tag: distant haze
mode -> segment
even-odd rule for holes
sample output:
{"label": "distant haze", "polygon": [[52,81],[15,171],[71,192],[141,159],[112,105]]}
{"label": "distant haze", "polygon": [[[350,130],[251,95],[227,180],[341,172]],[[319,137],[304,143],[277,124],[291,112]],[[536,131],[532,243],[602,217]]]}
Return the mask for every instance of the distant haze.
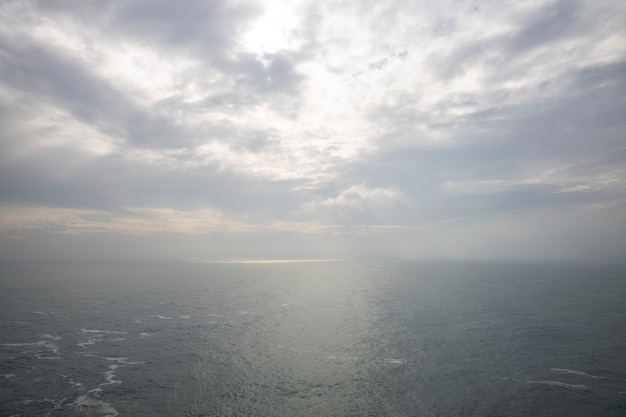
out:
{"label": "distant haze", "polygon": [[5,0],[0,5],[0,259],[182,258],[247,257],[294,258],[392,257],[411,258],[626,258],[626,2],[610,0],[586,1],[321,1],[34,1]]}

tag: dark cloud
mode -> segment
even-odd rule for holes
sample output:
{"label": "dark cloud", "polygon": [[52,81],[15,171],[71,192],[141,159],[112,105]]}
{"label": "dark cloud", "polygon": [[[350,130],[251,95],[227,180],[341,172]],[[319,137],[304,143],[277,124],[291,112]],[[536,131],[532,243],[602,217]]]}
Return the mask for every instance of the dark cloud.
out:
{"label": "dark cloud", "polygon": [[41,47],[30,44],[16,46],[4,41],[0,44],[4,56],[0,63],[5,84],[18,91],[35,96],[40,100],[64,108],[78,118],[94,124],[106,124],[102,121],[112,113],[119,117],[128,111],[129,105],[123,95],[87,71],[80,65],[70,59],[56,55]]}
{"label": "dark cloud", "polygon": [[294,92],[295,87],[304,77],[295,71],[293,61],[287,56],[283,54],[266,54],[261,57],[262,61],[250,54],[240,54],[234,67],[242,70],[244,77],[239,80],[244,84],[262,93],[267,93],[285,91],[290,91]]}
{"label": "dark cloud", "polygon": [[158,207],[182,210],[203,208],[207,206],[252,219],[260,219],[266,216],[285,217],[298,203],[297,196],[290,191],[295,185],[293,181],[269,181],[249,175],[239,174],[223,170],[216,164],[180,169],[165,163],[147,163],[113,155],[96,159],[74,169],[62,177],[54,176],[64,161],[79,158],[80,154],[61,150],[55,151],[47,150],[45,159],[23,160],[18,164],[5,164],[0,173],[0,203],[58,207],[78,207],[82,209],[100,209],[117,211],[127,207]]}
{"label": "dark cloud", "polygon": [[258,15],[262,9],[250,3],[232,3],[224,1],[209,1],[197,0],[186,2],[184,7],[167,0],[151,1],[120,2],[115,15],[110,22],[115,29],[130,33],[138,39],[155,45],[177,55],[191,53],[216,69],[225,73],[238,82],[242,81],[260,94],[287,92],[294,93],[298,83],[304,78],[296,72],[293,58],[283,54],[268,54],[260,59],[252,54],[237,52],[239,39],[242,31],[249,23],[249,19]]}
{"label": "dark cloud", "polygon": [[450,80],[464,75],[470,69],[478,68],[488,72],[487,81],[491,83],[500,83],[526,75],[532,68],[536,68],[538,64],[536,60],[546,60],[543,55],[528,61],[529,54],[541,48],[551,48],[543,53],[547,55],[567,55],[573,52],[566,42],[595,36],[600,40],[603,35],[609,34],[616,28],[615,16],[601,7],[597,10],[584,10],[578,1],[561,0],[553,2],[548,2],[542,7],[520,16],[516,29],[507,33],[497,32],[491,35],[487,30],[476,39],[458,45],[448,50],[434,52],[430,58],[433,71],[443,80]]}
{"label": "dark cloud", "polygon": [[166,116],[155,114],[134,104],[128,96],[88,70],[74,59],[53,53],[40,46],[29,44],[16,46],[1,42],[0,47],[6,58],[0,60],[0,67],[5,85],[34,101],[31,105],[43,104],[62,109],[78,120],[107,135],[128,141],[132,145],[149,147],[156,146],[179,146],[184,145],[189,136],[184,130],[172,123]]}
{"label": "dark cloud", "polygon": [[61,0],[44,1],[38,2],[37,7],[43,13],[54,13],[58,19],[68,19],[80,22],[86,21],[102,30],[109,31],[114,38],[122,39],[129,34],[140,42],[186,51],[190,49],[199,49],[206,53],[203,58],[219,62],[224,59],[236,42],[238,33],[251,17],[258,15],[260,9],[252,3],[239,2],[191,0],[182,5],[166,0],[149,0],[111,1],[104,3],[92,0],[78,2]]}
{"label": "dark cloud", "polygon": [[[626,63],[619,62],[596,65],[568,72],[549,87],[542,85],[529,87],[532,91],[520,91],[517,97],[509,91],[501,94],[496,89],[489,95],[504,98],[497,106],[488,107],[443,121],[415,110],[417,100],[408,98],[394,101],[394,106],[378,107],[369,114],[372,120],[385,121],[387,149],[354,165],[343,176],[354,182],[364,181],[377,186],[397,185],[417,209],[406,213],[408,222],[427,217],[435,219],[480,217],[550,207],[571,208],[624,199],[624,189],[613,182],[624,173],[626,147],[622,138],[626,123],[621,115],[626,114],[625,83]],[[482,98],[464,95],[449,97],[437,107],[442,110],[463,103],[472,106]],[[428,134],[436,135],[437,130],[453,135],[454,143],[429,142]],[[447,182],[457,183],[460,189],[446,189]],[[491,183],[498,186],[481,190],[479,185]],[[430,126],[426,133],[415,126]]]}
{"label": "dark cloud", "polygon": [[[100,35],[123,44],[129,38],[141,45],[152,47],[172,63],[191,58],[202,63],[188,77],[179,81],[181,89],[191,80],[207,91],[205,102],[224,102],[226,97],[229,104],[250,106],[272,101],[272,94],[296,96],[299,92],[298,87],[304,77],[296,68],[298,59],[302,58],[301,51],[270,54],[261,57],[239,51],[241,31],[249,26],[251,18],[258,16],[261,9],[251,3],[238,3],[193,0],[183,6],[167,1],[127,1],[101,3],[88,1],[78,4],[63,1],[41,2],[31,15],[49,15],[60,27],[66,22],[80,23],[89,20],[91,30]],[[70,57],[52,53],[42,45],[27,45],[21,48],[5,42],[6,52],[13,62],[5,63],[10,74],[18,74],[28,85],[35,79],[34,93],[47,93],[53,96],[67,98],[75,111],[90,112],[89,117],[101,113],[104,106],[109,108],[108,114],[115,109],[123,114],[132,113],[130,124],[148,122],[154,131],[164,131],[164,138],[155,138],[156,143],[167,141],[166,137],[174,134],[184,137],[169,123],[162,119],[150,121],[147,114],[137,114],[137,109],[129,109],[130,101]],[[97,40],[92,39],[93,47],[97,47]],[[137,142],[144,142],[140,136]]]}
{"label": "dark cloud", "polygon": [[[507,52],[514,56],[518,54],[526,52],[537,47],[549,44],[563,37],[576,35],[576,30],[581,30],[580,25],[576,24],[582,16],[577,0],[560,0],[555,2],[547,3],[544,7],[534,11],[528,22],[507,41]],[[584,24],[589,25],[588,20]]]}

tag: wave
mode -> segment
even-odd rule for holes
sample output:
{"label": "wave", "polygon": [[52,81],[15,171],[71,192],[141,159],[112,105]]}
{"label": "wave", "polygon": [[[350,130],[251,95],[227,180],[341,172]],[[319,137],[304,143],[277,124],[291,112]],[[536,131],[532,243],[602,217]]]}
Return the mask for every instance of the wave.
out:
{"label": "wave", "polygon": [[[339,355],[327,355],[326,359],[342,361],[360,361],[365,359],[357,356]],[[391,364],[402,365],[406,364],[406,360],[398,358],[386,358],[380,359],[371,360],[372,363],[380,363]]]}
{"label": "wave", "polygon": [[[19,352],[19,354],[28,354],[32,353],[34,357],[38,359],[53,360],[58,360],[62,359],[59,353],[59,347],[48,340],[44,340],[35,342],[11,343],[5,343],[1,346],[12,347],[28,347],[32,348]],[[55,356],[49,356],[51,352]]]}
{"label": "wave", "polygon": [[405,364],[406,362],[405,360],[401,359],[388,358],[382,360],[383,363],[396,364]]}
{"label": "wave", "polygon": [[597,376],[585,373],[586,372],[581,371],[564,368],[551,368],[551,371],[555,372],[572,374],[591,378],[598,379],[604,379],[604,377]]}
{"label": "wave", "polygon": [[[139,362],[129,361],[129,358],[121,357],[105,357],[104,359],[108,361],[117,362],[114,364],[110,364],[104,374],[104,382],[100,383],[97,387],[89,390],[85,393],[79,396],[74,402],[70,404],[70,407],[81,412],[85,412],[89,415],[97,414],[106,417],[116,417],[120,414],[111,404],[101,399],[101,395],[105,386],[121,384],[122,380],[116,379],[116,373],[119,368],[124,366],[119,364],[132,365],[145,364],[145,362]],[[82,392],[84,389],[84,384],[76,382],[70,379],[70,383]]]}
{"label": "wave", "polygon": [[[112,335],[127,335],[129,332],[119,331],[100,330],[92,329],[83,329],[85,328],[79,330],[84,334],[89,334],[94,336],[89,338],[85,341],[75,344],[83,349],[86,349],[87,347],[103,341],[105,336]],[[125,338],[116,338],[111,341],[121,341],[126,340]]]}
{"label": "wave", "polygon": [[86,333],[91,333],[110,334],[128,334],[128,332],[121,331],[117,331],[99,330],[83,329],[85,328],[81,329],[81,332]]}
{"label": "wave", "polygon": [[558,381],[544,380],[537,381],[527,381],[527,383],[532,384],[555,386],[562,388],[568,389],[589,391],[590,387],[586,385],[580,384],[579,385],[573,384],[569,384]]}
{"label": "wave", "polygon": [[125,358],[121,357],[120,358],[112,357],[106,357],[105,359],[107,360],[129,365],[138,365],[147,363],[143,361],[129,361],[129,358]]}
{"label": "wave", "polygon": [[154,316],[150,316],[152,317],[164,320],[171,320],[175,319],[173,317],[158,315],[152,315]]}
{"label": "wave", "polygon": [[117,417],[119,413],[111,404],[89,394],[85,394],[78,397],[70,406],[72,408],[79,411],[87,411],[91,416],[90,410],[95,410],[97,414],[103,415],[105,417]]}

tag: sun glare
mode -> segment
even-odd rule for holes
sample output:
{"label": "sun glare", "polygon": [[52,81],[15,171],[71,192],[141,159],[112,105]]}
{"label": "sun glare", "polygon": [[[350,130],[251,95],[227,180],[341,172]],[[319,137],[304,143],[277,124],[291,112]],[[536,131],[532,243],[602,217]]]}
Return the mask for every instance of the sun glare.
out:
{"label": "sun glare", "polygon": [[278,52],[285,49],[289,46],[289,34],[294,28],[294,24],[296,20],[294,12],[284,5],[276,2],[271,2],[266,8],[265,12],[256,22],[248,33],[244,36],[243,41],[245,49],[258,55],[271,54]]}

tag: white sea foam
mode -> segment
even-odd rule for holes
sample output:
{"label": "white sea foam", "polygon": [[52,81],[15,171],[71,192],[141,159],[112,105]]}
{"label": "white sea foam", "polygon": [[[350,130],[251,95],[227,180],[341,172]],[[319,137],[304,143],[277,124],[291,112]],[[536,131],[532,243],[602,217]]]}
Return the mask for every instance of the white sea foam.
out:
{"label": "white sea foam", "polygon": [[171,320],[175,319],[173,317],[158,315],[154,315],[150,317],[153,317],[164,320]]}
{"label": "white sea foam", "polygon": [[[16,402],[15,404],[28,405],[35,403],[40,404],[52,404],[53,408],[47,411],[46,416],[53,415],[55,411],[60,409],[63,405],[63,403],[68,399],[64,396],[63,398],[57,399],[44,398],[35,400],[25,400]],[[22,414],[14,414],[9,417],[18,417],[22,416]],[[43,406],[43,407],[48,408]]]}
{"label": "white sea foam", "polygon": [[[108,366],[108,370],[104,374],[105,381],[94,388],[89,390],[84,394],[78,397],[70,406],[74,409],[92,415],[100,415],[106,417],[117,417],[119,413],[110,403],[103,401],[100,397],[103,391],[103,386],[121,384],[121,380],[116,379],[116,372],[121,366],[116,363],[131,364],[142,364],[145,362],[129,362],[128,358],[120,357],[107,357],[103,358],[109,361],[118,362]],[[70,380],[70,382],[83,391],[84,385]]]}
{"label": "white sea foam", "polygon": [[79,390],[81,391],[84,390],[84,384],[79,382],[77,382],[67,376],[62,374],[62,377],[67,379],[69,384],[70,384],[75,387]]}
{"label": "white sea foam", "polygon": [[1,344],[4,346],[13,347],[32,346],[39,345],[45,342],[27,342],[25,343],[7,343]]}
{"label": "white sea foam", "polygon": [[77,343],[77,347],[78,346],[84,349],[88,346],[90,345],[94,345],[98,340],[102,340],[100,339],[88,339],[87,341],[83,342]]}
{"label": "white sea foam", "polygon": [[85,328],[81,329],[81,332],[86,333],[91,333],[110,334],[128,334],[128,332],[120,331],[97,330],[89,329],[83,329]]}
{"label": "white sea foam", "polygon": [[46,360],[62,360],[63,358],[59,356],[49,356],[38,354],[34,354],[34,355],[37,359]]}
{"label": "white sea foam", "polygon": [[115,377],[115,373],[119,365],[113,364],[114,365],[109,365],[109,370],[105,372],[105,380],[108,381],[104,384],[99,385],[101,386],[104,385],[119,384],[123,382],[120,380],[116,380]]}
{"label": "white sea foam", "polygon": [[43,334],[41,337],[54,340],[59,340],[62,338],[59,336],[55,336],[48,334]]}
{"label": "white sea foam", "polygon": [[405,360],[401,359],[387,358],[389,359],[383,359],[384,364],[385,363],[396,364],[405,364],[406,362]]}
{"label": "white sea foam", "polygon": [[537,381],[526,381],[531,384],[535,384],[555,386],[568,389],[581,390],[590,390],[589,386],[581,384],[580,385],[570,384],[565,383],[558,381],[544,380],[541,380]]}
{"label": "white sea foam", "polygon": [[[13,343],[4,343],[3,346],[12,347],[32,347],[29,349],[19,352],[21,354],[34,354],[32,355],[39,359],[57,360],[61,359],[59,352],[59,347],[53,344],[47,340],[35,342]],[[43,353],[51,353],[55,356],[51,356]]]}
{"label": "white sea foam", "polygon": [[186,315],[181,315],[180,318],[184,319],[188,319],[192,316]]}
{"label": "white sea foam", "polygon": [[[341,355],[329,355],[325,358],[332,360],[345,361],[358,361],[363,360],[362,358],[357,356]],[[404,359],[396,358],[385,358],[383,359],[373,360],[372,363],[383,363],[390,364],[403,365],[407,363]]]}
{"label": "white sea foam", "polygon": [[101,400],[89,393],[79,396],[70,406],[76,410],[83,411],[87,411],[88,415],[92,415],[91,410],[100,415],[104,417],[117,417],[119,413],[111,404]]}
{"label": "white sea foam", "polygon": [[572,374],[587,377],[597,379],[604,379],[604,377],[597,376],[588,374],[582,371],[575,370],[564,368],[551,368],[552,371],[555,372]]}
{"label": "white sea foam", "polygon": [[134,361],[129,361],[129,358],[121,358],[109,357],[104,358],[109,361],[112,361],[124,364],[131,365],[135,365],[144,364],[147,362],[141,361],[140,362]]}
{"label": "white sea foam", "polygon": [[151,337],[155,335],[154,333],[143,332],[139,334],[139,337],[142,338]]}
{"label": "white sea foam", "polygon": [[[97,343],[102,341],[105,336],[112,335],[127,335],[129,332],[119,331],[100,330],[92,329],[84,329],[84,328],[80,331],[85,334],[94,335],[85,341],[77,343],[77,347],[78,346],[84,349],[88,346],[93,345]],[[112,341],[123,341],[127,339],[123,337],[118,337],[113,339],[109,339]]]}
{"label": "white sea foam", "polygon": [[74,380],[69,380],[70,384],[77,388],[77,389],[83,391],[85,387],[83,383],[72,381]]}
{"label": "white sea foam", "polygon": [[34,400],[30,399],[26,400],[18,401],[17,404],[21,404],[26,405],[33,404],[31,403],[36,402]]}
{"label": "white sea foam", "polygon": [[15,374],[3,374],[4,377],[8,379],[11,378],[15,377]]}

